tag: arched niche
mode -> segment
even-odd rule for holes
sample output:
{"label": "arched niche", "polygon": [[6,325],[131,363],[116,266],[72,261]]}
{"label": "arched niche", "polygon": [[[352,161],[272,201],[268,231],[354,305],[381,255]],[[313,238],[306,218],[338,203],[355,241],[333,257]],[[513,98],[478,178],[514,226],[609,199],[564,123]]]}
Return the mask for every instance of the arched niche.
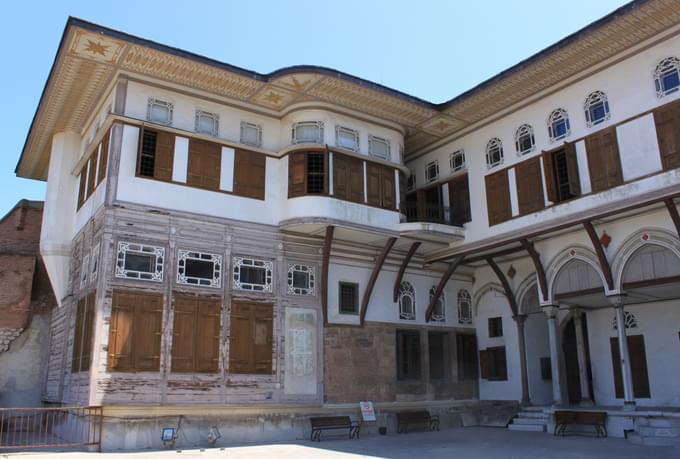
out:
{"label": "arched niche", "polygon": [[604,285],[601,276],[591,264],[583,260],[574,258],[570,260],[563,265],[555,276],[552,287],[553,296],[555,300],[561,303],[583,306],[606,306],[608,303],[606,299]]}

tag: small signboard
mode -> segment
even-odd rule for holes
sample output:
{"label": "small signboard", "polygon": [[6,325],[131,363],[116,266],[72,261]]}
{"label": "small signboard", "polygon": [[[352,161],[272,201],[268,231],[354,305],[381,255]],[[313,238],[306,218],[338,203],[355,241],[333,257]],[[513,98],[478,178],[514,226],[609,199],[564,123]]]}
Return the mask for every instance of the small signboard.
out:
{"label": "small signboard", "polygon": [[371,401],[360,401],[360,406],[363,422],[376,422],[376,417],[373,405]]}

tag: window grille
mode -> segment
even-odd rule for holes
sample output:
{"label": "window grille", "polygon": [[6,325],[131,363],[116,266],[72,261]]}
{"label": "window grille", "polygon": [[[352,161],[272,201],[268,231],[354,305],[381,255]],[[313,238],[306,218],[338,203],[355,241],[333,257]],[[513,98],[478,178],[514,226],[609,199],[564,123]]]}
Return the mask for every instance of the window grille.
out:
{"label": "window grille", "polygon": [[388,139],[383,138],[371,135],[369,135],[369,155],[377,158],[389,160],[390,158],[390,144]]}
{"label": "window grille", "polygon": [[[433,308],[430,320],[434,322],[446,322],[446,303],[445,296],[444,292],[442,292]],[[436,286],[432,286],[429,293],[430,302],[431,301],[436,291]]]}
{"label": "window grille", "polygon": [[217,114],[201,110],[197,110],[195,117],[195,132],[200,133],[207,134],[213,136],[217,136],[219,132],[219,115]]}
{"label": "window grille", "polygon": [[658,97],[662,97],[676,91],[680,88],[680,59],[672,56],[666,58],[659,62],[655,69],[654,76],[656,91]]}
{"label": "window grille", "polygon": [[359,132],[356,130],[340,126],[336,126],[336,146],[349,150],[354,151],[359,151]]}
{"label": "window grille", "polygon": [[436,181],[439,177],[439,168],[438,161],[435,160],[427,164],[425,171],[426,182],[429,183]]}
{"label": "window grille", "polygon": [[489,140],[486,147],[486,155],[487,167],[489,168],[497,166],[503,163],[504,159],[502,143],[500,139],[496,137]]}
{"label": "window grille", "polygon": [[570,135],[570,124],[568,114],[565,109],[559,108],[552,112],[548,118],[548,126],[549,136],[552,142],[554,142],[565,138]]}
{"label": "window grille", "polygon": [[415,320],[416,302],[415,295],[415,291],[411,283],[404,280],[400,285],[399,294],[399,318],[405,320]]}
{"label": "window grille", "polygon": [[452,172],[460,171],[465,169],[466,165],[465,159],[465,155],[463,150],[459,150],[454,152],[450,154],[450,168]]}
{"label": "window grille", "polygon": [[119,278],[128,278],[158,282],[162,282],[163,276],[164,248],[148,245],[125,242],[119,242],[118,244],[116,269],[115,276]]}
{"label": "window grille", "polygon": [[324,131],[323,122],[319,121],[308,121],[304,122],[298,122],[293,124],[292,131],[292,144],[309,143],[314,143],[319,144],[323,143],[324,135]]}
{"label": "window grille", "polygon": [[591,127],[597,124],[601,123],[610,118],[610,113],[608,101],[606,94],[601,91],[595,91],[588,96],[584,103],[584,109],[587,127]]}
{"label": "window grille", "polygon": [[311,266],[289,263],[288,266],[288,293],[294,295],[315,295],[315,268]]}
{"label": "window grille", "polygon": [[240,143],[257,147],[261,147],[262,143],[262,128],[260,125],[243,121],[240,124]]}
{"label": "window grille", "polygon": [[470,293],[465,289],[461,289],[458,293],[458,320],[460,324],[472,324],[472,306]]}
{"label": "window grille", "polygon": [[233,284],[235,289],[260,292],[272,292],[273,262],[239,257],[233,257]]}
{"label": "window grille", "polygon": [[532,126],[528,124],[522,124],[517,130],[515,134],[515,138],[516,150],[518,154],[523,155],[529,153],[535,149],[535,143],[534,132]]}
{"label": "window grille", "polygon": [[178,250],[177,278],[177,283],[182,284],[213,287],[217,288],[221,287],[222,270],[222,256],[216,254],[185,250]]}
{"label": "window grille", "polygon": [[173,105],[172,103],[153,98],[149,98],[147,108],[147,119],[155,123],[166,125],[172,124],[173,112]]}

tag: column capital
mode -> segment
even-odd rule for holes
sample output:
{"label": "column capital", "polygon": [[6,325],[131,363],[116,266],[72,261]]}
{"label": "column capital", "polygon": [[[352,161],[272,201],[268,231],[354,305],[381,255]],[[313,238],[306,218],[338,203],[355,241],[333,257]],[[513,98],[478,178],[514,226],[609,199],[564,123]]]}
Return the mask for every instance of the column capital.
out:
{"label": "column capital", "polygon": [[559,309],[559,305],[543,305],[545,306],[541,306],[541,308],[546,315],[550,318],[555,318]]}
{"label": "column capital", "polygon": [[515,322],[519,325],[523,325],[527,318],[527,315],[525,314],[517,314],[512,317]]}
{"label": "column capital", "polygon": [[619,294],[615,295],[607,296],[607,299],[614,308],[623,308],[626,295],[624,294]]}

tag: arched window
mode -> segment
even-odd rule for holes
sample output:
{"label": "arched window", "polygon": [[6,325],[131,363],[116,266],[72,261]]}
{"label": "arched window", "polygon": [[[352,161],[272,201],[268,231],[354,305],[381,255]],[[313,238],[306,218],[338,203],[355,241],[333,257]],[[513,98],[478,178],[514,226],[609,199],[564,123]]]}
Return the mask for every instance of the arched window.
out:
{"label": "arched window", "polygon": [[[446,304],[444,292],[442,292],[433,308],[431,316],[431,321],[436,322],[446,322],[445,309]],[[436,287],[432,286],[429,292],[430,303],[436,291]]]}
{"label": "arched window", "polygon": [[658,97],[662,97],[679,89],[680,87],[680,60],[676,57],[667,57],[659,62],[655,69],[654,76],[656,91]]}
{"label": "arched window", "polygon": [[586,99],[584,103],[584,110],[586,119],[586,123],[588,127],[598,124],[610,118],[610,114],[607,96],[603,91],[594,91]]}
{"label": "arched window", "polygon": [[566,138],[570,133],[570,124],[568,114],[564,109],[560,108],[553,111],[548,118],[548,130],[551,141],[556,141]]}
{"label": "arched window", "polygon": [[490,168],[502,164],[503,160],[503,152],[502,143],[499,138],[493,138],[488,141],[486,148],[486,156],[487,166]]}
{"label": "arched window", "polygon": [[459,323],[464,324],[472,324],[472,312],[471,297],[469,293],[466,289],[461,289],[458,293],[458,299],[457,297],[458,307],[458,319]]}
{"label": "arched window", "polygon": [[535,142],[533,128],[528,124],[522,124],[517,130],[515,134],[515,139],[516,149],[518,154],[522,155],[530,152],[534,150],[535,146]]}
{"label": "arched window", "polygon": [[399,318],[405,320],[415,320],[415,312],[416,308],[415,295],[415,291],[411,283],[404,280],[400,285],[399,294]]}

